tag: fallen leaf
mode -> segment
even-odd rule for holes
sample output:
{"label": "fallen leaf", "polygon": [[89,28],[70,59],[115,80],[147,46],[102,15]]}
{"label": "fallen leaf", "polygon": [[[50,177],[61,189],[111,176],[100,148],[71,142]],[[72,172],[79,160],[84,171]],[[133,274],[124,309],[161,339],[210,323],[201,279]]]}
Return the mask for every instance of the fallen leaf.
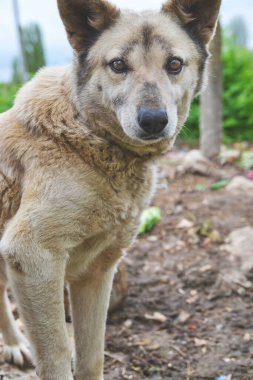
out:
{"label": "fallen leaf", "polygon": [[158,241],[158,236],[152,235],[153,236],[149,236],[147,240],[151,242],[155,242]]}
{"label": "fallen leaf", "polygon": [[189,229],[193,227],[193,223],[190,220],[186,219],[182,219],[178,224],[176,227],[179,229]]}
{"label": "fallen leaf", "polygon": [[161,347],[158,343],[154,343],[153,345],[147,347],[147,350],[152,351],[156,351],[160,349]]}
{"label": "fallen leaf", "polygon": [[200,272],[204,273],[212,270],[212,266],[209,264],[206,265],[200,268]]}
{"label": "fallen leaf", "polygon": [[193,295],[186,300],[186,301],[189,305],[193,304],[197,302],[199,298],[199,296],[200,295],[197,294]]}
{"label": "fallen leaf", "polygon": [[133,321],[129,319],[125,321],[124,324],[125,327],[130,328],[132,326],[133,322]]}
{"label": "fallen leaf", "polygon": [[218,230],[213,230],[209,237],[212,242],[221,242],[222,240],[221,236]]}
{"label": "fallen leaf", "polygon": [[205,191],[206,189],[206,185],[204,184],[198,184],[195,186],[195,190],[201,192]]}
{"label": "fallen leaf", "polygon": [[251,151],[246,151],[242,153],[242,156],[240,161],[239,162],[240,165],[244,168],[249,169],[253,167],[253,152]]}
{"label": "fallen leaf", "polygon": [[220,157],[222,166],[223,165],[227,163],[233,163],[238,160],[240,159],[241,155],[241,151],[238,149],[228,149],[225,147],[222,151]]}
{"label": "fallen leaf", "polygon": [[222,180],[217,182],[216,182],[211,185],[211,190],[212,190],[216,191],[221,189],[225,187],[229,184],[230,181],[228,180]]}
{"label": "fallen leaf", "polygon": [[206,340],[202,339],[194,338],[194,342],[196,347],[202,347],[207,345],[208,343]]}
{"label": "fallen leaf", "polygon": [[141,368],[140,367],[136,367],[132,366],[131,369],[136,372],[140,372],[141,370]]}
{"label": "fallen leaf", "polygon": [[182,310],[179,315],[178,317],[178,321],[181,323],[185,323],[190,317],[191,315],[187,312],[183,310]]}
{"label": "fallen leaf", "polygon": [[160,208],[156,207],[151,207],[145,210],[144,210],[141,216],[140,225],[138,233],[141,234],[143,234],[151,230],[161,219],[161,212]]}
{"label": "fallen leaf", "polygon": [[191,323],[189,324],[188,325],[188,329],[192,331],[196,331],[197,330],[197,326],[195,324]]}
{"label": "fallen leaf", "polygon": [[150,346],[152,342],[151,341],[150,339],[141,339],[143,340],[138,340],[132,343],[131,346],[135,346],[142,347]]}
{"label": "fallen leaf", "polygon": [[153,315],[147,314],[145,314],[145,318],[149,320],[152,320],[163,323],[167,321],[167,317],[161,313],[159,312],[154,312]]}
{"label": "fallen leaf", "polygon": [[123,354],[119,354],[111,353],[107,351],[105,351],[105,356],[109,357],[120,363],[124,364],[126,361],[126,359],[124,355]]}
{"label": "fallen leaf", "polygon": [[243,340],[246,342],[252,341],[251,340],[251,334],[249,333],[245,333]]}

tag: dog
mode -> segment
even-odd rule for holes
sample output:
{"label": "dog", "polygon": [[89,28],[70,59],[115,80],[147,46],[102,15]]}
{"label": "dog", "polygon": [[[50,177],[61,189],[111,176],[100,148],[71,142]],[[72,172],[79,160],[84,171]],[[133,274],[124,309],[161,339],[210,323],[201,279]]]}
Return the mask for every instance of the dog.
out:
{"label": "dog", "polygon": [[[205,81],[208,56],[208,45],[214,33],[221,0],[167,0],[160,11],[136,13],[129,11],[121,11],[107,1],[97,0],[58,0],[58,8],[74,53],[73,65],[44,69],[20,90],[13,108],[0,116],[0,309],[0,325],[4,339],[6,360],[21,366],[33,359],[37,373],[41,380],[103,380],[104,342],[106,319],[113,278],[119,260],[136,236],[141,212],[148,205],[155,190],[155,160],[172,146],[187,117],[192,98],[199,93]],[[64,316],[63,294],[64,280],[69,283],[75,342],[74,375],[71,366],[71,356]],[[6,292],[7,281],[13,291],[24,322],[29,343],[15,325]]]}

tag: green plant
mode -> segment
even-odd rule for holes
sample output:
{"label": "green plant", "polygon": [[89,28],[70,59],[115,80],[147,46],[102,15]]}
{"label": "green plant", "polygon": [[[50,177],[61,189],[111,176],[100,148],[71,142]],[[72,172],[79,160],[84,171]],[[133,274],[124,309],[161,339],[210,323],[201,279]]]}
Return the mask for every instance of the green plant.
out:
{"label": "green plant", "polygon": [[[253,141],[253,55],[253,51],[243,46],[236,44],[232,38],[225,32],[223,38],[223,50],[222,54],[223,72],[223,110],[224,142],[229,143],[236,141]],[[181,139],[185,140],[190,143],[199,139],[199,101],[197,98],[193,103],[189,117],[183,130],[180,135]]]}
{"label": "green plant", "polygon": [[224,121],[225,139],[227,143],[235,140],[240,141],[244,140],[253,141],[253,61],[253,51],[247,49],[241,46],[233,44],[228,40],[225,45],[223,53],[224,100]]}
{"label": "green plant", "polygon": [[199,139],[199,113],[200,111],[199,98],[195,98],[191,106],[191,108],[189,116],[183,128],[180,133],[179,138],[180,139],[185,141],[191,145],[194,145]]}
{"label": "green plant", "polygon": [[0,113],[5,111],[9,109],[13,104],[16,94],[19,88],[19,86],[18,84],[10,83],[0,83]]}
{"label": "green plant", "polygon": [[[24,45],[24,51],[26,64],[28,72],[30,76],[34,75],[40,68],[46,65],[45,55],[44,51],[42,33],[40,28],[38,24],[34,23],[29,25],[22,28],[22,33]],[[16,83],[21,83],[22,81],[20,70],[20,62],[18,58],[14,58],[12,65],[12,70],[13,72],[12,77],[12,81]]]}

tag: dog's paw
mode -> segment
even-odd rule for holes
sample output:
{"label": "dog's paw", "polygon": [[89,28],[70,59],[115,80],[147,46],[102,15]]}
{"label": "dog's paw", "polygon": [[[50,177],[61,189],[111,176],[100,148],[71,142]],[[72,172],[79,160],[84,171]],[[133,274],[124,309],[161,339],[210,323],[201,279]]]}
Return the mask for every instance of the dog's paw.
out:
{"label": "dog's paw", "polygon": [[24,342],[21,342],[15,345],[5,345],[4,348],[4,358],[6,362],[10,363],[22,368],[27,367],[31,367],[33,366],[32,361],[32,357],[30,351],[28,347]]}

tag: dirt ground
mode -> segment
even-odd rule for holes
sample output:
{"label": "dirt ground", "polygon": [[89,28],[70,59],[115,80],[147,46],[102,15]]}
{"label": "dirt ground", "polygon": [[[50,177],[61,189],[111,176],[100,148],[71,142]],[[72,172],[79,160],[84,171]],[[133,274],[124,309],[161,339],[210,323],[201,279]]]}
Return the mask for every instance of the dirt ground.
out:
{"label": "dirt ground", "polygon": [[[127,379],[138,380],[145,379],[158,380],[162,379],[181,380],[215,380],[223,375],[223,379],[240,380],[253,380],[253,271],[247,272],[246,281],[233,280],[234,269],[224,247],[224,241],[231,231],[246,226],[253,226],[253,209],[252,194],[230,194],[225,188],[215,191],[210,190],[210,184],[214,182],[213,178],[189,174],[175,174],[175,167],[162,162],[159,189],[152,203],[162,209],[162,220],[151,232],[139,238],[130,250],[126,259],[129,276],[129,287],[128,296],[122,308],[108,318],[106,346],[105,380],[116,380]],[[23,372],[3,363],[3,359],[0,354],[0,374],[5,375],[4,379],[32,380],[37,379],[33,371]],[[244,172],[239,167],[228,165],[223,168],[230,177]]]}

